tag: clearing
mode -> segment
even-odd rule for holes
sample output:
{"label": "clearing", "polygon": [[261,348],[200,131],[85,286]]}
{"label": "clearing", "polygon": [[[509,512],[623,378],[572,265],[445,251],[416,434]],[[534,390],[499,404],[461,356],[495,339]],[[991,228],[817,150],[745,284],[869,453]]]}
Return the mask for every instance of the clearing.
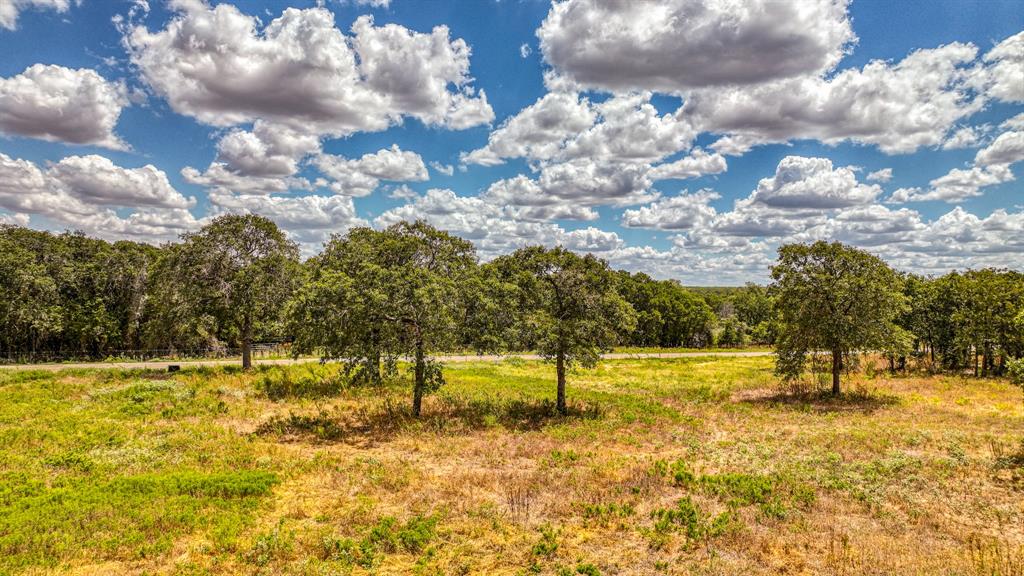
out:
{"label": "clearing", "polygon": [[261,366],[248,375],[232,367],[199,367],[172,374],[142,370],[0,370],[0,574],[585,574],[897,574],[1024,575],[1024,403],[1019,389],[1002,380],[873,373],[850,376],[849,395],[837,400],[815,395],[782,396],[769,357],[619,358],[569,376],[570,416],[553,415],[554,368],[536,361],[464,362],[446,367],[447,386],[427,400],[420,421],[408,416],[409,384],[400,382],[382,389],[347,387],[334,365]]}

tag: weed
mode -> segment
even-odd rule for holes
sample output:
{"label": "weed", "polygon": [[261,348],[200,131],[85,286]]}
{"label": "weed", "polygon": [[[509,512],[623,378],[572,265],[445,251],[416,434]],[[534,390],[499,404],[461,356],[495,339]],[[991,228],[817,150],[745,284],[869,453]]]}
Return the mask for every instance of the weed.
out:
{"label": "weed", "polygon": [[291,398],[306,398],[313,399],[334,396],[343,391],[347,385],[347,381],[337,366],[306,364],[305,365],[281,367],[277,366],[263,369],[261,374],[254,384],[255,388],[272,400],[278,401]]}
{"label": "weed", "polygon": [[537,543],[532,547],[532,554],[537,557],[550,558],[555,555],[559,547],[557,539],[559,534],[559,530],[555,529],[548,525],[544,525],[540,529],[541,536]]}
{"label": "weed", "polygon": [[286,417],[275,416],[260,425],[256,430],[257,435],[274,435],[286,437],[298,437],[309,436],[321,441],[335,441],[343,439],[346,435],[345,431],[339,424],[337,419],[322,411],[314,415],[306,415],[290,414]]}

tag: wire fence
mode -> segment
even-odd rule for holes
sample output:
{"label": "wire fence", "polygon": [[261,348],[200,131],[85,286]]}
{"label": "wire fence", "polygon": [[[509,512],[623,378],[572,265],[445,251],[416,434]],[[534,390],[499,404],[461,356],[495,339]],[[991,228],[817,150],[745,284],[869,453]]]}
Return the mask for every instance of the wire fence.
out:
{"label": "wire fence", "polygon": [[[99,354],[92,354],[80,352],[38,351],[3,351],[0,357],[0,364],[25,364],[77,362],[114,361],[194,360],[242,358],[242,348],[216,347],[200,348],[131,349],[107,350]],[[284,342],[254,343],[251,348],[252,358],[257,359],[283,358],[292,356],[291,343]]]}

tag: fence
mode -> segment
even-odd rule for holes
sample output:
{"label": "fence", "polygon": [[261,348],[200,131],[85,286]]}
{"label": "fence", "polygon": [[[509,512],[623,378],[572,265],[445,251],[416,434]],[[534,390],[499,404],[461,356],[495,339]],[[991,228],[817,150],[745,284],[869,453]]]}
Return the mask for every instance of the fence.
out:
{"label": "fence", "polygon": [[[132,361],[219,359],[241,358],[242,352],[241,348],[217,347],[219,348],[205,348],[137,349],[110,350],[100,354],[89,354],[78,352],[71,353],[47,351],[4,351],[4,356],[0,358],[0,364],[19,364],[52,363],[83,361]],[[287,357],[291,356],[291,345],[287,342],[254,343],[251,349],[253,358],[264,358]]]}

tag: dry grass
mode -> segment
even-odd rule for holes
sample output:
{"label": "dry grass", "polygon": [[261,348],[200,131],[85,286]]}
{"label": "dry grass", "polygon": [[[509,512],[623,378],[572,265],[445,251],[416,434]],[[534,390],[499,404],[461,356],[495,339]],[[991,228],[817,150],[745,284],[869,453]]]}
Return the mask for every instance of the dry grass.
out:
{"label": "dry grass", "polygon": [[[449,385],[426,402],[423,419],[410,418],[403,383],[383,389],[344,389],[333,397],[270,400],[264,392],[266,374],[248,375],[222,370],[187,371],[155,389],[173,399],[191,389],[191,400],[110,419],[109,426],[130,426],[133,440],[116,449],[95,447],[93,458],[118,458],[136,473],[199,464],[270,471],[280,480],[251,513],[239,514],[231,530],[201,522],[178,528],[168,547],[141,554],[130,545],[110,548],[87,544],[49,564],[29,560],[8,564],[11,573],[254,574],[821,574],[1024,575],[1024,403],[1019,390],[1002,381],[933,376],[856,375],[845,398],[780,393],[769,358],[692,359],[607,361],[596,369],[572,375],[569,394],[575,408],[569,417],[556,416],[551,405],[553,369],[535,362],[454,365],[445,370]],[[52,377],[53,395],[67,397],[65,419],[104,414],[88,407],[127,384],[132,377],[83,372]],[[24,397],[34,381],[0,381],[0,403]],[[0,465],[6,474],[21,466],[32,474],[58,474],[15,461]],[[34,449],[58,451],[34,435]],[[55,421],[30,421],[25,426],[53,426]],[[16,425],[9,413],[0,426]],[[128,474],[114,467],[104,474]]]}

